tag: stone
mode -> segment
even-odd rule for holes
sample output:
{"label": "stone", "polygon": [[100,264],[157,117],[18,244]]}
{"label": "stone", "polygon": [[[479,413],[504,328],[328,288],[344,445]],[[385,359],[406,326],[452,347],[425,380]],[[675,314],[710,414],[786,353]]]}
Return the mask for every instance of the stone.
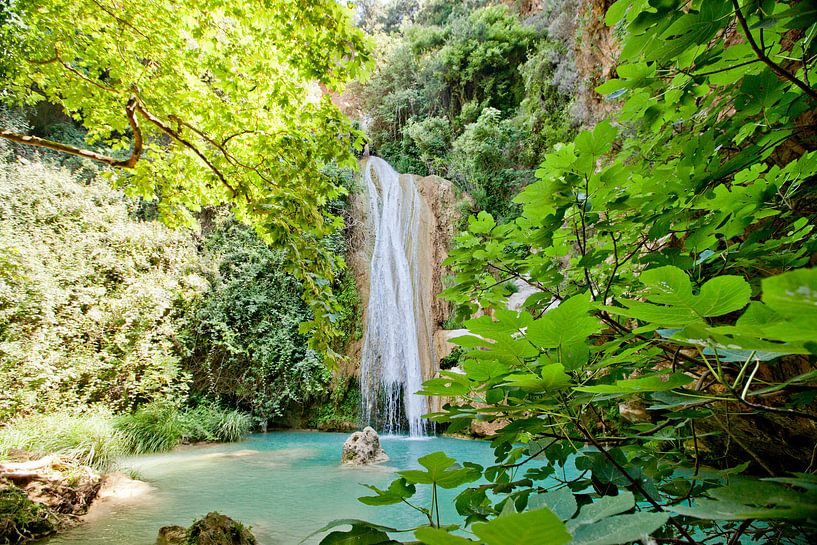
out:
{"label": "stone", "polygon": [[187,529],[183,527],[174,525],[161,527],[156,541],[156,545],[185,545],[187,538]]}
{"label": "stone", "polygon": [[381,447],[379,437],[376,431],[372,428],[368,426],[361,431],[355,432],[346,440],[343,446],[342,457],[342,463],[354,465],[362,465],[382,463],[389,460],[388,456]]}
{"label": "stone", "polygon": [[161,528],[156,541],[156,545],[257,545],[256,539],[247,527],[225,515],[215,512],[211,512],[201,519],[195,521],[189,529],[178,526],[166,526]]}

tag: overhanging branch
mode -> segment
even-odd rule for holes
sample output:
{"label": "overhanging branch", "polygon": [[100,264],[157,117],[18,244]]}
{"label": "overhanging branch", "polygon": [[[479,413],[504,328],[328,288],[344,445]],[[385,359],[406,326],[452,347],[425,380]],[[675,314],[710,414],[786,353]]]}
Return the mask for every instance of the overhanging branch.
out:
{"label": "overhanging branch", "polygon": [[0,129],[0,138],[20,144],[48,149],[92,160],[117,168],[133,168],[141,157],[143,150],[143,140],[136,116],[137,101],[135,97],[130,99],[126,107],[127,118],[133,134],[133,144],[130,157],[126,159],[120,159],[88,150],[62,143],[30,135],[24,135],[5,129]]}

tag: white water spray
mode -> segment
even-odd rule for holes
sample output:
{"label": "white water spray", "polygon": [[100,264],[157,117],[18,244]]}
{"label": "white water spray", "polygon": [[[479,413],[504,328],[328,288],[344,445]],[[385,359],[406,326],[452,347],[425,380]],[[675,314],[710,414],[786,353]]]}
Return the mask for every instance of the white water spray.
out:
{"label": "white water spray", "polygon": [[399,433],[407,420],[409,434],[414,437],[425,435],[425,422],[421,417],[427,410],[426,398],[416,394],[422,385],[421,350],[429,348],[420,346],[420,327],[427,327],[424,305],[419,301],[420,293],[419,255],[421,250],[421,226],[424,204],[411,175],[399,175],[386,161],[372,156],[365,165],[364,180],[368,193],[368,219],[374,239],[370,272],[370,289],[360,375],[364,419],[368,422],[380,422],[385,433]]}

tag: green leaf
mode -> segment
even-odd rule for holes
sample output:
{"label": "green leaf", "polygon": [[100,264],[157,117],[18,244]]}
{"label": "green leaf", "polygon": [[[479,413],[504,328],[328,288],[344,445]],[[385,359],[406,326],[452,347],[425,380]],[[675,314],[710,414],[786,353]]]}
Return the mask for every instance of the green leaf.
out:
{"label": "green leaf", "polygon": [[785,317],[798,319],[817,317],[817,269],[801,269],[762,280],[762,299],[770,309]]}
{"label": "green leaf", "polygon": [[798,483],[796,479],[789,481],[799,485],[806,490],[800,491],[776,482],[746,479],[742,479],[727,486],[712,489],[707,492],[711,499],[697,499],[692,507],[677,505],[672,507],[673,511],[680,514],[708,520],[742,520],[749,519],[772,520],[803,520],[817,518],[817,487],[811,487],[809,482]]}
{"label": "green leaf", "polygon": [[595,523],[579,526],[573,535],[572,545],[617,545],[638,540],[654,532],[665,524],[669,518],[669,513],[654,513],[643,512],[639,513],[620,515],[603,519]]}
{"label": "green leaf", "polygon": [[690,377],[682,373],[677,373],[666,375],[657,375],[636,379],[616,381],[615,385],[602,385],[577,387],[573,390],[584,392],[607,394],[620,394],[644,392],[657,392],[671,390],[686,385],[694,380]]}
{"label": "green leaf", "polygon": [[473,541],[450,533],[438,528],[426,527],[418,528],[415,532],[416,538],[426,545],[467,545],[477,543]]}
{"label": "green leaf", "polygon": [[686,273],[672,265],[644,271],[639,279],[649,288],[645,296],[651,303],[635,301],[622,301],[627,308],[605,307],[610,312],[639,319],[666,327],[683,326],[699,322],[706,318],[721,316],[740,309],[748,304],[751,294],[751,288],[743,278],[736,276],[720,276],[712,279],[705,283],[698,294],[693,294],[692,285]]}
{"label": "green leaf", "polygon": [[560,520],[565,521],[569,519],[575,514],[578,507],[572,491],[566,487],[557,490],[544,493],[535,494],[530,497],[528,503],[530,510],[546,508],[553,512]]}
{"label": "green leaf", "polygon": [[583,507],[576,519],[569,524],[569,528],[575,528],[581,525],[592,524],[608,517],[622,513],[631,509],[635,506],[635,500],[634,495],[630,492],[625,490],[616,496],[604,496]]}
{"label": "green leaf", "polygon": [[434,484],[447,489],[454,488],[479,479],[482,475],[478,468],[474,466],[461,467],[455,463],[454,459],[447,456],[442,452],[436,452],[419,458],[418,461],[427,471],[417,470],[408,470],[397,473],[410,483],[423,484]]}
{"label": "green leaf", "polygon": [[329,534],[321,540],[320,545],[391,545],[396,543],[389,538],[386,532],[399,532],[396,529],[371,523],[357,519],[338,519],[330,523],[306,537],[305,541],[316,535],[340,526],[352,526],[351,530],[344,532],[336,531]]}
{"label": "green leaf", "polygon": [[416,492],[416,488],[413,484],[409,484],[405,479],[397,479],[391,483],[387,490],[383,490],[371,485],[364,485],[368,488],[374,491],[378,495],[359,497],[358,500],[362,503],[373,506],[388,505],[399,503],[403,500],[412,497]]}
{"label": "green leaf", "polygon": [[472,526],[472,531],[487,545],[562,545],[568,543],[571,538],[564,525],[557,516],[547,509],[541,509],[513,514],[496,518],[487,523],[477,523]]}

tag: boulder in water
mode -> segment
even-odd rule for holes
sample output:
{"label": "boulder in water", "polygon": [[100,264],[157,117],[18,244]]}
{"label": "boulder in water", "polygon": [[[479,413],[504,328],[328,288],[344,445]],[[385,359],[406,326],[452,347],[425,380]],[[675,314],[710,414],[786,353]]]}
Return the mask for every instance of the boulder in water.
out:
{"label": "boulder in water", "polygon": [[381,447],[379,437],[376,431],[372,428],[368,426],[362,431],[353,433],[346,441],[343,446],[342,457],[342,464],[362,465],[381,463],[389,460],[388,456]]}
{"label": "boulder in water", "polygon": [[201,519],[194,522],[192,526],[188,529],[178,526],[165,526],[160,529],[156,544],[161,545],[258,545],[255,537],[245,526],[229,517],[215,512],[211,512]]}
{"label": "boulder in water", "polygon": [[187,529],[181,526],[171,525],[173,526],[167,526],[161,527],[156,541],[156,545],[185,545],[187,541]]}

